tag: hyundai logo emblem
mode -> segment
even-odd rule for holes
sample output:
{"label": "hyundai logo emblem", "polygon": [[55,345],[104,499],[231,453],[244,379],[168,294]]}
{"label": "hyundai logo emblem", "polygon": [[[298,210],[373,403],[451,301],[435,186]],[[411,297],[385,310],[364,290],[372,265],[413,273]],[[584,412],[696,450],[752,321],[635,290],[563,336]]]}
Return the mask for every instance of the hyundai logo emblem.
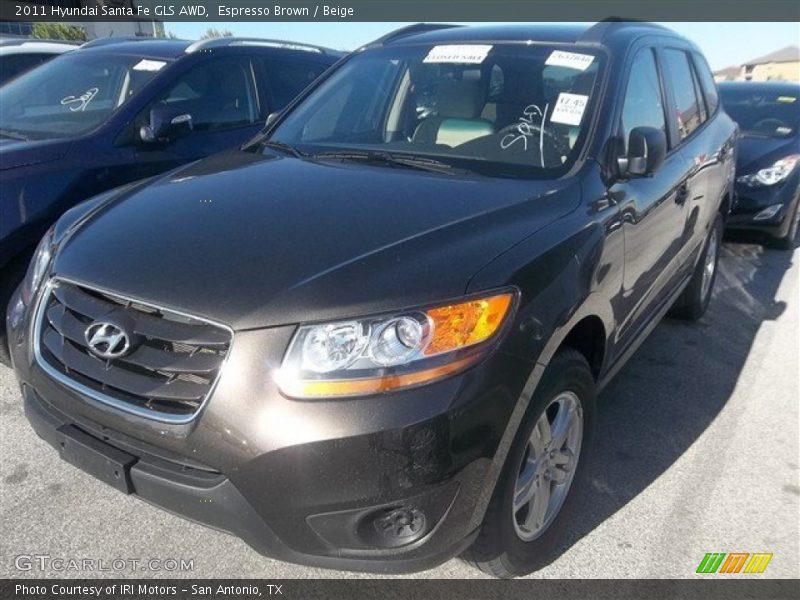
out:
{"label": "hyundai logo emblem", "polygon": [[84,335],[90,351],[95,355],[104,359],[113,359],[121,357],[128,353],[131,348],[131,342],[129,334],[120,327],[112,323],[106,322],[94,322],[86,328]]}

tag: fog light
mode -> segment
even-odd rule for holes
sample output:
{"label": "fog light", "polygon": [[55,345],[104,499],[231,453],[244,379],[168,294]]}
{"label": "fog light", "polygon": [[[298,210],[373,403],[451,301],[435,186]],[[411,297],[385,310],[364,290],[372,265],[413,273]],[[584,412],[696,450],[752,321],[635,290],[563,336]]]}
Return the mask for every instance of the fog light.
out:
{"label": "fog light", "polygon": [[779,212],[783,205],[781,204],[778,204],[767,207],[758,213],[753,217],[753,220],[764,220],[772,218]]}
{"label": "fog light", "polygon": [[398,546],[408,544],[422,537],[426,530],[426,518],[423,512],[415,508],[407,508],[403,507],[387,511],[378,515],[373,522],[374,527],[386,546]]}

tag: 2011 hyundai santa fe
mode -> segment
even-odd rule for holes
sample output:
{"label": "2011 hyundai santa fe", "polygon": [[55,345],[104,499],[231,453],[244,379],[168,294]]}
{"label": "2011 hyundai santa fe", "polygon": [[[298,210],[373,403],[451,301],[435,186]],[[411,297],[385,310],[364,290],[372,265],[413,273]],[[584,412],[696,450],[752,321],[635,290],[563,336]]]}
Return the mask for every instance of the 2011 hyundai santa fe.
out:
{"label": "2011 hyundai santa fe", "polygon": [[118,488],[194,520],[235,533],[264,554],[293,562],[356,570],[407,571],[429,568],[461,553],[490,574],[508,576],[526,573],[552,560],[580,486],[595,418],[595,396],[667,312],[697,320],[708,307],[733,180],[735,125],[721,110],[708,65],[693,44],[658,26],[609,22],[589,27],[520,26],[477,28],[418,26],[396,32],[354,53],[272,120],[264,133],[243,147],[93,198],[66,213],[44,239],[7,312],[11,349],[27,415],[37,433],[58,449],[63,458]]}

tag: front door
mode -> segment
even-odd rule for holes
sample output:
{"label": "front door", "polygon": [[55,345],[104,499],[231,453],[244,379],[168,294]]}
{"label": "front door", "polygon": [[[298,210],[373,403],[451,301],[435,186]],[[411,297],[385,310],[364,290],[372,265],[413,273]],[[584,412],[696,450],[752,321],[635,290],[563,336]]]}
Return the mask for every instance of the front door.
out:
{"label": "front door", "polygon": [[237,147],[258,133],[263,126],[249,56],[231,56],[204,60],[179,77],[166,93],[162,94],[142,112],[138,121],[147,122],[152,106],[166,107],[176,114],[191,116],[191,127],[185,127],[165,142],[138,143],[136,151],[137,168],[140,177],[147,177],[224,150]]}
{"label": "front door", "polygon": [[[665,162],[653,176],[618,181],[608,190],[618,204],[622,216],[625,248],[625,262],[622,293],[618,310],[621,319],[617,341],[621,350],[648,321],[651,316],[662,304],[678,267],[686,216],[685,206],[688,193],[686,182],[691,166],[680,152],[669,150]],[[628,136],[635,127],[645,126],[661,129],[667,136],[665,90],[661,80],[655,52],[652,48],[646,47],[639,50],[633,60],[627,85],[619,127],[619,134],[627,153]]]}

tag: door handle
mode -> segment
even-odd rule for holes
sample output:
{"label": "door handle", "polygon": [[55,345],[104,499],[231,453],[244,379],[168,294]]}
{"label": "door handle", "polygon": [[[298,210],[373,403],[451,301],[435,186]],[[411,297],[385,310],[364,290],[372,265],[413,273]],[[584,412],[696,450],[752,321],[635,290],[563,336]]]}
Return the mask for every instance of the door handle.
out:
{"label": "door handle", "polygon": [[686,182],[681,183],[676,192],[675,200],[676,204],[681,205],[685,203],[688,196],[689,192],[688,186]]}

